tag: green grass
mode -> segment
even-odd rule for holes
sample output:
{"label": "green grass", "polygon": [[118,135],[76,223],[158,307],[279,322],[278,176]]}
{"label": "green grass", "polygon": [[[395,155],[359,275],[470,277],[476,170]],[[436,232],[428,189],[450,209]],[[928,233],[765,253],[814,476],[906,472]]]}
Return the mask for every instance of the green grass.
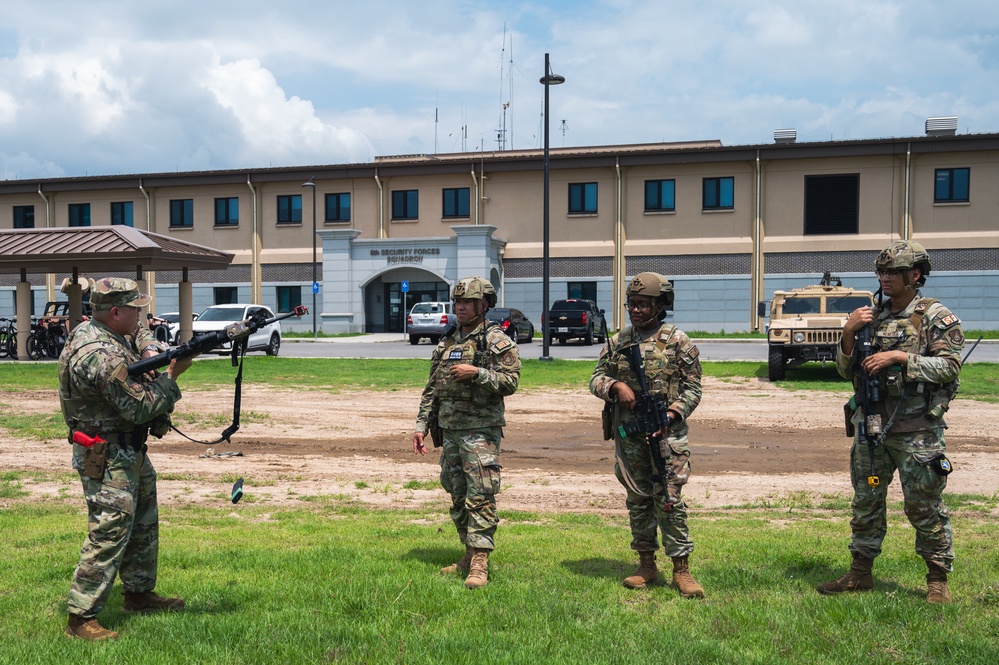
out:
{"label": "green grass", "polygon": [[999,564],[993,548],[999,529],[994,519],[955,511],[958,571],[951,579],[954,604],[932,607],[923,601],[925,568],[914,552],[904,516],[893,510],[884,555],[876,561],[876,591],[835,597],[819,596],[813,586],[842,573],[847,563],[848,525],[841,515],[811,510],[789,515],[785,507],[698,513],[690,518],[697,549],[691,559],[692,571],[708,592],[705,601],[686,601],[663,582],[641,591],[625,590],[619,581],[636,567],[625,519],[595,515],[544,515],[502,511],[488,587],[475,593],[465,589],[459,576],[442,577],[437,571],[462,554],[445,512],[371,510],[331,495],[280,511],[253,506],[163,507],[158,592],[184,596],[186,611],[157,617],[123,614],[118,583],[100,620],[123,635],[119,642],[97,645],[64,639],[66,593],[84,535],[85,515],[82,505],[17,503],[0,512],[0,604],[0,663],[627,663],[872,663],[994,663],[999,661]]}

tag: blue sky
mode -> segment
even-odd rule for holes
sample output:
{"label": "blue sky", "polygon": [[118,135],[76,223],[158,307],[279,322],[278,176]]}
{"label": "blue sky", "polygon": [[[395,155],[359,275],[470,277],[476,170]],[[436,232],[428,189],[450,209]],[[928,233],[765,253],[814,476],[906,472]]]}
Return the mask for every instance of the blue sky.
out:
{"label": "blue sky", "polygon": [[567,83],[551,89],[551,146],[558,147],[717,139],[728,145],[770,143],[775,128],[796,128],[800,142],[922,135],[927,116],[957,115],[959,133],[999,132],[999,4],[989,0],[934,2],[919,0],[595,0],[531,2],[452,0],[388,1],[154,0],[4,0],[0,14],[0,178],[9,179],[367,162],[376,155],[493,150],[505,122],[505,148],[541,148],[544,52]]}

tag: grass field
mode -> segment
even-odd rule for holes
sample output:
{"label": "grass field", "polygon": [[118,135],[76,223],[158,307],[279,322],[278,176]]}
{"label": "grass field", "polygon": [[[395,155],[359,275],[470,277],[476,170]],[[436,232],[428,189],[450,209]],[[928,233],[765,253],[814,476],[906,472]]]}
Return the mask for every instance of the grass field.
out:
{"label": "grass field", "polygon": [[[754,505],[691,511],[690,524],[696,547],[690,564],[709,596],[703,601],[686,601],[664,582],[641,592],[623,588],[620,581],[637,566],[625,517],[590,514],[533,514],[503,511],[487,588],[468,592],[458,577],[442,578],[437,571],[461,555],[443,498],[414,510],[374,510],[337,495],[303,496],[300,508],[274,508],[247,501],[232,507],[220,491],[217,505],[161,506],[160,593],[185,596],[187,609],[175,615],[139,617],[123,614],[118,584],[100,620],[123,635],[119,642],[97,645],[64,638],[66,592],[86,531],[86,511],[74,478],[60,478],[70,489],[41,500],[27,500],[20,481],[36,472],[0,471],[0,663],[531,663],[751,663],[993,664],[999,661],[999,526],[995,520],[999,496],[945,495],[953,516],[957,562],[951,585],[955,603],[935,607],[925,603],[925,566],[912,550],[913,533],[898,503],[891,504],[885,552],[875,565],[876,591],[828,598],[814,592],[814,585],[842,574],[848,562],[849,505],[840,497],[783,496]],[[417,388],[426,380],[427,361],[305,360],[253,357],[245,381],[332,391],[352,387],[386,390]],[[57,416],[35,421],[18,416],[12,389],[54,389],[54,364],[7,364],[0,393],[0,427],[28,439],[62,429]],[[589,378],[590,363],[525,361],[524,388],[579,387]],[[198,362],[182,380],[185,390],[232,385],[232,368],[224,361]],[[995,394],[996,366],[973,364],[962,375],[962,394],[981,400]],[[829,366],[797,371],[789,389],[849,390]],[[731,381],[765,374],[760,363],[705,363],[705,374]]]}

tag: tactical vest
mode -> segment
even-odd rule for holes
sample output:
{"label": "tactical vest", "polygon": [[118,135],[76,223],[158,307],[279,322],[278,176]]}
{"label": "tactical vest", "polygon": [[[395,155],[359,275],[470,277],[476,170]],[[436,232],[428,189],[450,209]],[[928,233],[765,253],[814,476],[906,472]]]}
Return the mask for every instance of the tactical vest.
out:
{"label": "tactical vest", "polygon": [[477,386],[473,380],[455,381],[450,378],[450,368],[455,365],[464,364],[482,367],[488,344],[487,335],[490,330],[500,328],[495,322],[490,322],[477,333],[459,341],[449,336],[443,342],[444,347],[435,376],[435,395],[441,400],[470,400],[475,403],[489,397],[481,391],[476,390]]}
{"label": "tactical vest", "polygon": [[[646,376],[650,393],[656,397],[670,403],[679,399],[681,374],[679,368],[677,354],[680,346],[668,344],[677,329],[674,325],[664,324],[654,336],[641,342],[632,328],[628,328],[619,335],[617,350],[637,342],[641,346]],[[639,387],[638,378],[623,354],[615,351],[612,364],[614,368],[614,378],[623,381],[636,391]]]}

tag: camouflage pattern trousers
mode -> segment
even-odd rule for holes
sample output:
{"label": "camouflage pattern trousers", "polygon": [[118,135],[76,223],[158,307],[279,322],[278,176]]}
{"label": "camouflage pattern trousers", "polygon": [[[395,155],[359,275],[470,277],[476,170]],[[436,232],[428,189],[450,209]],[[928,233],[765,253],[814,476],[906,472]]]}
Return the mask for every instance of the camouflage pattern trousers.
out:
{"label": "camouflage pattern trousers", "polygon": [[658,549],[657,528],[661,530],[664,553],[670,557],[687,557],[694,549],[687,524],[687,510],[681,494],[682,488],[689,478],[690,470],[688,437],[673,437],[660,442],[663,459],[674,475],[668,480],[665,488],[652,480],[655,469],[650,450],[644,436],[621,438],[616,436],[616,452],[615,475],[627,491],[626,503],[633,540],[630,547],[637,551],[654,551]]}
{"label": "camouflage pattern trousers", "polygon": [[[156,474],[146,454],[127,447],[109,444],[108,459],[103,480],[94,480],[79,471],[88,508],[88,537],[82,548],[79,564],[75,571],[68,599],[68,613],[92,618],[105,606],[115,578],[119,576],[126,591],[140,593],[152,590],[156,582],[158,551],[158,511],[156,489]],[[81,453],[74,451],[74,467],[80,470]]]}
{"label": "camouflage pattern trousers", "polygon": [[851,526],[852,532],[850,551],[872,559],[880,554],[882,543],[887,531],[886,500],[889,485],[897,468],[904,497],[904,511],[916,532],[915,545],[916,554],[950,572],[954,558],[952,529],[948,510],[942,502],[942,494],[947,484],[947,476],[936,474],[931,465],[931,460],[945,451],[945,445],[941,436],[932,430],[919,432],[891,434],[874,451],[875,472],[880,479],[879,487],[873,488],[867,482],[871,469],[870,463],[871,457],[867,443],[855,438],[851,451],[851,480],[854,491]]}
{"label": "camouflage pattern trousers", "polygon": [[500,491],[500,465],[498,461],[502,431],[502,427],[488,427],[464,430],[444,430],[444,439],[440,461],[441,467],[440,481],[443,487],[451,496],[450,516],[456,527],[461,542],[473,548],[489,550],[495,549],[494,537],[498,521],[495,495]]}

